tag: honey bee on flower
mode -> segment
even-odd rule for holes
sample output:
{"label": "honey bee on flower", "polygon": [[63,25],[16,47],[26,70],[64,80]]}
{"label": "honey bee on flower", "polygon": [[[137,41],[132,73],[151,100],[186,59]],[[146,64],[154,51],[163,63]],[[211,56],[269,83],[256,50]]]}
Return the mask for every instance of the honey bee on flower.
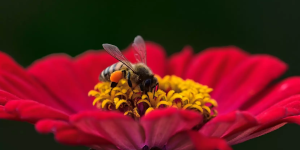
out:
{"label": "honey bee on flower", "polygon": [[[147,55],[145,43],[141,36],[137,36],[132,44],[134,48],[134,55],[138,63],[134,64],[130,63],[128,60],[116,46],[109,44],[103,44],[104,49],[112,56],[120,61],[108,67],[102,71],[99,78],[103,82],[98,84],[94,87],[97,91],[92,90],[89,94],[96,97],[93,103],[95,105],[100,109],[105,110],[117,110],[122,112],[126,115],[130,116],[135,119],[137,119],[155,109],[167,107],[175,107],[179,109],[191,109],[199,112],[204,115],[204,120],[207,121],[216,116],[217,112],[215,108],[217,105],[216,101],[210,98],[209,92],[213,91],[212,89],[197,83],[191,80],[182,80],[181,78],[174,76],[167,76],[162,79],[158,75],[154,75],[151,70],[147,65]],[[105,91],[104,89],[110,84],[110,88]],[[161,89],[159,89],[159,83],[161,83]]]}
{"label": "honey bee on flower", "polygon": [[111,82],[111,88],[116,87],[118,83],[122,77],[126,78],[128,85],[132,88],[136,88],[134,87],[139,86],[140,90],[144,93],[155,91],[158,89],[158,83],[156,78],[153,74],[151,70],[147,65],[147,55],[145,43],[142,37],[141,36],[137,36],[134,40],[133,46],[135,51],[134,56],[135,56],[138,63],[134,64],[130,63],[130,62],[122,53],[116,46],[109,44],[103,44],[104,49],[112,56],[118,60],[120,61],[108,67],[104,70],[102,72],[100,76],[100,80],[103,82],[107,82],[105,81]]}

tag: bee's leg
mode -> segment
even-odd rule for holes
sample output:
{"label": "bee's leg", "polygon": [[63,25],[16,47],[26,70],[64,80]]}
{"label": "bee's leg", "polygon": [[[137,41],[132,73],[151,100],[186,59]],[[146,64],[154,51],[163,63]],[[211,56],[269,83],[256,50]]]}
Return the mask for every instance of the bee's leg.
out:
{"label": "bee's leg", "polygon": [[140,88],[140,90],[144,92],[144,90],[145,90],[143,85],[141,84],[143,83],[139,84]]}
{"label": "bee's leg", "polygon": [[156,86],[154,86],[153,98],[154,100],[155,94],[155,93],[158,89],[159,83],[157,83]]}
{"label": "bee's leg", "polygon": [[[153,100],[155,96],[155,92],[157,91],[155,89],[153,90]],[[155,87],[154,87],[155,88]]]}
{"label": "bee's leg", "polygon": [[116,87],[119,81],[122,77],[122,72],[120,71],[116,71],[114,72],[110,75],[111,87],[112,88]]}
{"label": "bee's leg", "polygon": [[128,70],[127,79],[129,87],[133,88],[132,87],[132,83],[130,79],[130,72]]}
{"label": "bee's leg", "polygon": [[148,93],[149,92],[145,92],[148,98],[150,99]]}
{"label": "bee's leg", "polygon": [[111,86],[110,84],[111,88],[112,88],[116,87],[118,83],[115,82],[111,82]]}
{"label": "bee's leg", "polygon": [[114,87],[115,87],[119,84],[115,82],[111,82],[111,86],[110,84],[111,89],[109,93],[111,93]]}
{"label": "bee's leg", "polygon": [[126,77],[126,70],[122,70],[123,76],[125,79]]}
{"label": "bee's leg", "polygon": [[146,94],[147,96],[148,97],[149,97],[148,92],[148,87],[147,90],[143,84],[144,83],[139,84],[140,88],[140,89],[142,92],[142,94]]}
{"label": "bee's leg", "polygon": [[111,92],[113,88],[117,86],[119,81],[122,77],[123,73],[120,71],[116,71],[112,73],[111,74],[109,78],[110,78],[111,85],[110,83],[111,91],[109,92]]}

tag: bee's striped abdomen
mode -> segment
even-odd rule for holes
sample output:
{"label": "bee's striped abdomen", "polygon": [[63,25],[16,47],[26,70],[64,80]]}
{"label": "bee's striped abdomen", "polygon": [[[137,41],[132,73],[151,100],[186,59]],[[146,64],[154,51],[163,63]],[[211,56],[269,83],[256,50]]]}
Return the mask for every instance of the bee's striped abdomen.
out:
{"label": "bee's striped abdomen", "polygon": [[124,66],[122,62],[118,62],[108,67],[101,72],[100,77],[100,81],[104,82],[106,81],[110,81],[110,77],[111,73],[115,72],[113,71],[121,70],[123,66],[124,69],[125,64]]}

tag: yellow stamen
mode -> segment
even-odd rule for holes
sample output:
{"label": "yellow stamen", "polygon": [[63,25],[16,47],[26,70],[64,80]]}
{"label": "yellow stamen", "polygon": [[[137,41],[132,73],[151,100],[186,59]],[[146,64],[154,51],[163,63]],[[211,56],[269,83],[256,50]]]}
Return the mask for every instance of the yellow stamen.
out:
{"label": "yellow stamen", "polygon": [[210,97],[210,93],[213,89],[195,82],[189,79],[185,80],[175,76],[166,76],[163,78],[156,76],[159,83],[160,88],[156,91],[154,97],[152,92],[144,93],[139,90],[130,88],[128,84],[126,79],[121,79],[116,87],[115,86],[112,90],[109,82],[102,83],[98,83],[95,87],[95,89],[90,91],[87,95],[95,97],[93,104],[103,110],[117,110],[136,119],[140,118],[141,116],[150,112],[157,109],[168,107],[174,107],[180,109],[187,109],[194,110],[202,114],[203,114],[205,121],[209,120],[217,115],[216,106],[217,108],[217,102]]}

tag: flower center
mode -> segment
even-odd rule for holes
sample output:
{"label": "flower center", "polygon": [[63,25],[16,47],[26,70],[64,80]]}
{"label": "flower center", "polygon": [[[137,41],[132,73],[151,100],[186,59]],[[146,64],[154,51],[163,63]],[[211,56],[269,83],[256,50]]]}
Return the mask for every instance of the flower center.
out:
{"label": "flower center", "polygon": [[205,85],[200,84],[188,79],[184,80],[179,77],[175,76],[166,76],[162,78],[156,75],[160,86],[155,93],[153,90],[152,92],[144,93],[140,90],[138,86],[134,88],[129,87],[126,79],[121,79],[118,83],[116,87],[112,88],[110,86],[110,82],[99,83],[95,86],[94,90],[91,90],[88,95],[96,97],[94,98],[93,105],[102,110],[118,111],[122,113],[135,119],[137,119],[155,109],[162,109],[168,107],[174,107],[180,109],[187,109],[196,111],[202,114],[205,122],[209,121],[211,119],[217,115],[216,106],[217,108],[217,102],[211,98],[210,93],[213,89]]}

